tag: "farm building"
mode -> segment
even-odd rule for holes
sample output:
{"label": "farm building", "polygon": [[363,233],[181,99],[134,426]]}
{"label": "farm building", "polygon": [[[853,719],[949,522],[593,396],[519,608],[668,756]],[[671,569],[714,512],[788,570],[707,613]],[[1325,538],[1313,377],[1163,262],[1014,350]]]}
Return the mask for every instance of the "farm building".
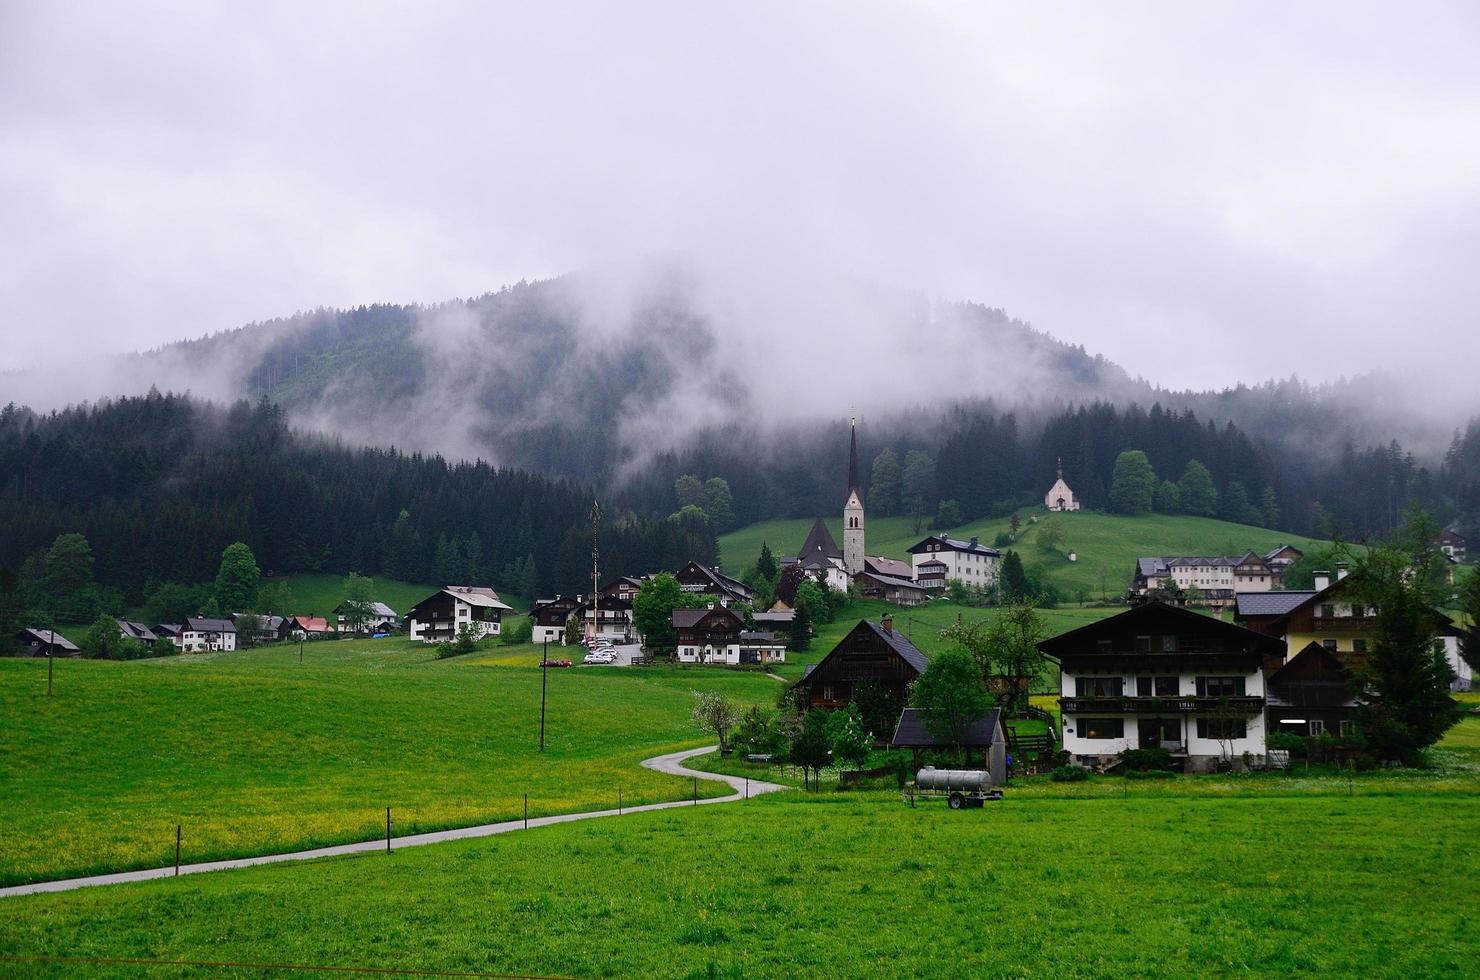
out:
{"label": "farm building", "polygon": [[539,644],[548,643],[556,643],[561,644],[565,643],[566,626],[571,614],[583,605],[582,596],[568,597],[558,595],[554,598],[537,600],[530,610],[532,626],[532,642]]}
{"label": "farm building", "polygon": [[147,644],[152,644],[158,639],[158,635],[145,624],[131,621],[119,620],[120,635],[125,638],[134,639]]}
{"label": "farm building", "polygon": [[1266,678],[1266,696],[1268,730],[1313,737],[1326,733],[1345,736],[1355,732],[1355,715],[1358,703],[1352,692],[1352,676],[1337,656],[1318,643],[1313,642]]}
{"label": "farm building", "polygon": [[[970,720],[965,727],[959,743],[970,759],[973,754],[979,755],[982,767],[989,772],[992,785],[1002,785],[1007,779],[1006,750],[1006,735],[1001,722],[1001,710],[995,708]],[[891,748],[909,750],[914,754],[914,768],[919,769],[922,752],[953,749],[952,743],[942,741],[930,732],[926,723],[926,713],[907,707],[902,710],[890,746]]]}
{"label": "farm building", "polygon": [[352,628],[351,623],[352,615],[351,603],[345,600],[333,609],[337,632],[345,634],[357,632],[361,634],[369,634],[390,632],[399,628],[399,618],[396,612],[383,602],[371,602],[358,628]]}
{"label": "farm building", "polygon": [[59,633],[48,630],[27,628],[20,631],[16,636],[18,643],[16,655],[22,657],[43,657],[50,656],[75,658],[82,656],[81,649]]}
{"label": "farm building", "polygon": [[876,683],[899,703],[907,703],[909,686],[926,668],[928,660],[904,635],[894,631],[892,618],[886,616],[880,623],[862,619],[819,663],[809,669],[794,687],[804,694],[808,706],[829,709],[843,708],[852,701],[855,688],[866,683]]}
{"label": "farm building", "polygon": [[864,598],[880,600],[902,606],[917,606],[927,601],[928,595],[925,589],[909,578],[903,578],[867,571],[854,577],[854,583]]}

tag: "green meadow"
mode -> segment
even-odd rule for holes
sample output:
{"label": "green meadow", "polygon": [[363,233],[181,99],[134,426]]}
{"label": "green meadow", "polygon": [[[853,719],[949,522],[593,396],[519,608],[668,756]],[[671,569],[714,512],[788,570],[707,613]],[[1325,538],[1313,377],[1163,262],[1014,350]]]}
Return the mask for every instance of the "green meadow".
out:
{"label": "green meadow", "polygon": [[981,810],[950,811],[939,802],[910,809],[893,793],[785,793],[734,804],[628,815],[437,846],[8,900],[0,942],[2,957],[72,957],[61,965],[13,958],[29,975],[136,975],[142,967],[80,962],[93,957],[563,976],[657,977],[1317,974],[1390,976],[1469,975],[1480,951],[1472,914],[1480,901],[1480,857],[1469,843],[1480,820],[1480,795],[1470,791],[1310,797],[1059,799],[1015,795]]}
{"label": "green meadow", "polygon": [[[1051,515],[1037,508],[1019,511],[1022,523],[1018,539],[1011,547],[1018,551],[1030,573],[1044,577],[1062,591],[1066,600],[1074,600],[1081,592],[1092,598],[1123,594],[1134,573],[1136,558],[1151,555],[1241,554],[1250,549],[1263,553],[1287,542],[1303,549],[1328,544],[1278,531],[1199,517],[1150,514],[1132,517],[1085,511]],[[728,572],[738,575],[755,562],[764,541],[777,556],[795,554],[813,523],[812,519],[764,521],[723,535],[719,540],[721,560]],[[915,534],[909,518],[870,518],[867,523],[867,553],[908,560],[908,549],[935,530],[924,529]],[[1010,518],[979,521],[945,532],[959,540],[976,536],[991,546],[999,533],[1010,532]],[[1037,529],[1052,521],[1064,530],[1063,544],[1053,551],[1037,546]],[[837,542],[842,540],[841,516],[825,519]],[[1073,563],[1067,559],[1070,551],[1077,555]],[[1036,515],[1038,524],[1028,523]]]}
{"label": "green meadow", "polygon": [[[54,697],[46,697],[44,660],[0,660],[0,871],[0,885],[165,864],[173,860],[175,827],[182,824],[184,860],[200,861],[373,838],[384,831],[384,807],[391,806],[396,831],[405,833],[510,819],[522,812],[525,792],[533,815],[601,808],[614,803],[619,789],[631,803],[681,798],[692,792],[689,782],[641,769],[640,759],[704,742],[688,719],[692,688],[724,690],[740,702],[774,703],[780,684],[759,674],[701,668],[575,669],[549,671],[546,752],[538,753],[541,671],[500,661],[500,647],[440,662],[422,646],[389,638],[308,643],[301,665],[297,646],[127,662],[57,661]],[[700,785],[701,794],[722,794],[722,787]]]}

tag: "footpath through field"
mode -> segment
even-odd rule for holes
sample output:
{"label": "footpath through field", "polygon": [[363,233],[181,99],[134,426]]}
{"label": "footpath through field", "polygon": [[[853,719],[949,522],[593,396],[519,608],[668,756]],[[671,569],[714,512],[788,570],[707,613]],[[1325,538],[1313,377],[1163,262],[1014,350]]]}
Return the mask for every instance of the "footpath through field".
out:
{"label": "footpath through field", "polygon": [[[733,792],[728,796],[677,801],[515,820],[456,829],[367,841],[300,851],[183,865],[177,869],[180,875],[380,851],[401,848],[496,835],[524,829],[595,818],[680,807],[739,801],[750,796],[792,788],[786,786],[735,776],[690,770],[683,763],[689,758],[715,751],[718,746],[708,746],[658,756],[642,761],[642,767],[672,775],[727,783]],[[140,881],[176,876],[177,868],[168,867],[33,883],[0,889],[0,898],[47,892],[59,892],[88,886]]]}

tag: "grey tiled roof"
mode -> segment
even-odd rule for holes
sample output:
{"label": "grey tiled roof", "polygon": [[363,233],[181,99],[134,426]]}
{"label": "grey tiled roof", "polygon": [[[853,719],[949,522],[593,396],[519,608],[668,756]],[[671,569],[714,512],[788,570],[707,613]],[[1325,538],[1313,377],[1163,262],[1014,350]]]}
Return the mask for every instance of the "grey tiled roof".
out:
{"label": "grey tiled roof", "polygon": [[[921,713],[916,708],[906,708],[902,710],[891,744],[894,748],[916,748],[939,747],[943,744],[932,735],[925,726]],[[968,747],[979,748],[993,745],[999,725],[1000,709],[994,708],[972,720],[963,736],[963,744]]]}
{"label": "grey tiled roof", "polygon": [[1238,616],[1279,616],[1287,614],[1318,593],[1314,591],[1300,591],[1239,592],[1236,597],[1236,611]]}

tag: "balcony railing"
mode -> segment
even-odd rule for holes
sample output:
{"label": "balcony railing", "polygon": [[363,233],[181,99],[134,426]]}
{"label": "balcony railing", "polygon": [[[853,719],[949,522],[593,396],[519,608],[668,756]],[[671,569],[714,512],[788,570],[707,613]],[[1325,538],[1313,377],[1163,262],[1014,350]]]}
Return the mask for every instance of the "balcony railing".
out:
{"label": "balcony railing", "polygon": [[1257,696],[1229,697],[1225,698],[1185,696],[1172,697],[1066,697],[1060,699],[1061,712],[1068,713],[1111,712],[1116,713],[1155,713],[1164,712],[1187,713],[1204,713],[1219,710],[1240,710],[1252,714],[1264,710],[1265,698]]}

